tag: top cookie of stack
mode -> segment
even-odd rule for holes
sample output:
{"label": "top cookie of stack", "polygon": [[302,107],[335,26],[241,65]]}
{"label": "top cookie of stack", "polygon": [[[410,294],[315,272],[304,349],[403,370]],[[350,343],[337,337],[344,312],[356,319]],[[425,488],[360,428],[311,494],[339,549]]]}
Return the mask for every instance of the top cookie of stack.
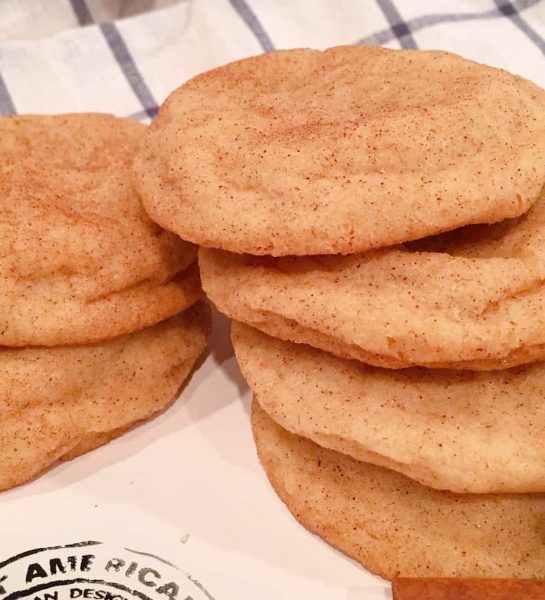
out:
{"label": "top cookie of stack", "polygon": [[295,50],[274,53],[234,63],[196,77],[169,96],[151,130],[137,171],[138,183],[148,214],[162,226],[199,245],[255,255],[302,255],[355,253],[411,240],[474,223],[491,223],[523,214],[540,195],[544,172],[545,96],[535,85],[509,73],[471,62],[446,52],[396,51],[353,45],[325,51]]}

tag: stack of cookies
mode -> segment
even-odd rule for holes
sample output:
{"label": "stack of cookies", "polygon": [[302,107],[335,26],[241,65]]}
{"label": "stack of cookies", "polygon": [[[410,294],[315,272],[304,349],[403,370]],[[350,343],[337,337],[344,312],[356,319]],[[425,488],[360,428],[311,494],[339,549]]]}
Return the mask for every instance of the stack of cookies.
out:
{"label": "stack of cookies", "polygon": [[106,115],[85,114],[77,115],[6,117],[0,120],[0,405],[2,412],[0,431],[0,489],[10,488],[38,474],[59,459],[69,459],[99,446],[170,404],[206,345],[209,323],[207,308],[198,302],[201,295],[195,247],[162,230],[148,218],[132,184],[131,165],[146,126]]}
{"label": "stack of cookies", "polygon": [[204,290],[220,310],[234,319],[232,336],[239,364],[255,395],[252,420],[259,456],[278,495],[302,524],[382,576],[545,577],[545,362],[545,298],[545,92],[524,79],[444,52],[395,51],[366,47],[340,47],[325,52],[292,49],[234,63],[195,78],[170,96],[148,134],[137,163],[137,184],[150,217],[164,227],[201,246],[199,259]]}

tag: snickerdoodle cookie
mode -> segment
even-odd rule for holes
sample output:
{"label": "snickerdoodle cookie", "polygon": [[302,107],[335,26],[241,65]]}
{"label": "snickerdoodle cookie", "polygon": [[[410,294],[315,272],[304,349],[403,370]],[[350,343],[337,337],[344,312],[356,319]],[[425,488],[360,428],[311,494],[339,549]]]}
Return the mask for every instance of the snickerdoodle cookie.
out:
{"label": "snickerdoodle cookie", "polygon": [[131,171],[132,162],[146,127],[128,120],[101,114],[73,114],[52,116],[21,116],[0,118],[0,345],[16,346],[88,343],[109,338],[151,325],[183,310],[195,302],[200,294],[198,275],[194,264],[196,253],[192,245],[163,230],[149,219],[133,186]]}
{"label": "snickerdoodle cookie", "polygon": [[201,275],[205,291],[218,308],[232,318],[249,324],[273,336],[296,342],[307,343],[342,357],[354,358],[373,365],[396,368],[418,365],[441,368],[500,369],[545,359],[545,196],[520,218],[489,226],[474,226],[413,244],[349,256],[297,257],[254,257],[207,249],[200,250]]}
{"label": "snickerdoodle cookie", "polygon": [[545,539],[543,533],[545,518],[545,494],[487,495],[455,494],[433,490],[392,471],[358,461],[287,432],[274,422],[254,401],[252,424],[259,457],[275,490],[298,521],[331,544],[357,560],[366,568],[389,579],[398,576],[529,578],[543,578],[545,574]]}
{"label": "snickerdoodle cookie", "polygon": [[51,348],[4,348],[0,350],[0,489],[10,488],[33,477],[60,459],[72,458],[105,443],[161,410],[171,402],[206,346],[210,325],[209,307],[199,302],[187,311],[141,331],[96,344],[81,346],[62,346]]}
{"label": "snickerdoodle cookie", "polygon": [[235,321],[232,333],[233,344],[242,373],[266,412],[286,430],[311,439],[322,446],[350,455],[357,459],[389,468],[431,487],[462,493],[529,492],[545,492],[545,364],[541,363],[504,371],[483,372],[430,370],[419,368],[396,371],[367,366],[357,361],[341,359],[305,345],[278,340]]}
{"label": "snickerdoodle cookie", "polygon": [[345,46],[322,51],[299,49],[275,52],[229,64],[195,77],[170,95],[150,128],[135,168],[138,189],[151,219],[185,239],[204,246],[259,255],[348,254],[391,245],[476,223],[492,223],[524,213],[538,197],[545,179],[545,92],[524,78],[444,52],[395,50],[366,46]]}

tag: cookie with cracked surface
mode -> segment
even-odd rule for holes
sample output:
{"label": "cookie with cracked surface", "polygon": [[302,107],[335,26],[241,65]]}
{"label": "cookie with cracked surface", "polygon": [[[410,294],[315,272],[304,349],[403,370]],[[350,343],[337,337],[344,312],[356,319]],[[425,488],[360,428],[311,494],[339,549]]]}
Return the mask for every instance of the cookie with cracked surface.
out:
{"label": "cookie with cracked surface", "polygon": [[0,118],[0,344],[11,346],[72,344],[98,341],[146,327],[184,310],[199,298],[200,287],[195,265],[196,250],[194,246],[163,230],[149,219],[133,186],[131,166],[146,126],[131,121],[103,114],[72,114],[51,116],[17,116]]}
{"label": "cookie with cracked surface", "polygon": [[444,52],[394,50],[359,45],[320,50],[298,49],[274,52],[232,63],[195,77],[170,95],[150,128],[136,164],[135,177],[147,211],[162,226],[200,245],[256,255],[299,255],[355,253],[412,240],[470,224],[496,222],[523,214],[538,197],[545,180],[545,92],[530,82],[509,73]]}
{"label": "cookie with cracked surface", "polygon": [[545,197],[520,218],[489,226],[474,226],[410,244],[352,256],[292,257],[254,257],[201,248],[199,259],[204,290],[220,310],[232,318],[249,324],[275,337],[309,344],[345,358],[353,358],[377,366],[401,368],[417,365],[430,367],[481,370],[503,369],[522,364],[545,360]]}

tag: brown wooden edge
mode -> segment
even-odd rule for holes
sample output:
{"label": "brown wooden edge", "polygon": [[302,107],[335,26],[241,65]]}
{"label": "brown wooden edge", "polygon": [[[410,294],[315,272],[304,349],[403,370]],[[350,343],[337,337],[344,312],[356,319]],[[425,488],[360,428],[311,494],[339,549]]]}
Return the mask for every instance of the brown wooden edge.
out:
{"label": "brown wooden edge", "polygon": [[397,578],[392,581],[393,600],[541,600],[545,600],[545,580],[529,579],[469,579],[447,578]]}

